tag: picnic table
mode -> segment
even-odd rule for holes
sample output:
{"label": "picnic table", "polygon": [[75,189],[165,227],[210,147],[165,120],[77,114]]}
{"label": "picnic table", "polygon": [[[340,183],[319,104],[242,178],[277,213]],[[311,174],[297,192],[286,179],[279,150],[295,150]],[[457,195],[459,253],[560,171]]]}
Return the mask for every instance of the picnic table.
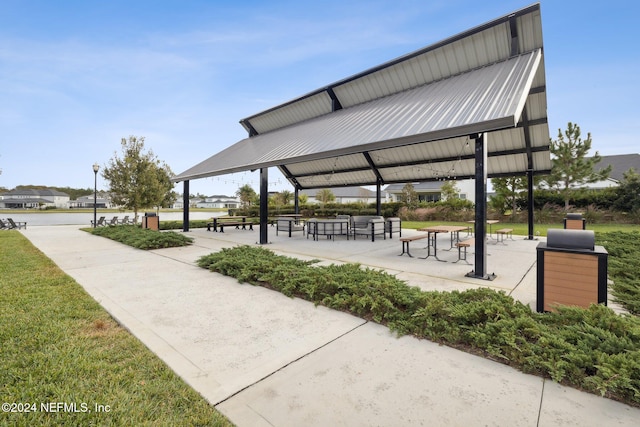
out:
{"label": "picnic table", "polygon": [[442,233],[450,233],[451,238],[451,242],[449,250],[453,248],[455,243],[460,242],[459,233],[462,231],[468,231],[469,227],[467,226],[439,225],[437,226],[432,226],[419,229],[417,231],[423,231],[428,233],[427,238],[428,243],[427,248],[427,256],[422,259],[426,259],[432,256],[438,261],[447,262],[437,257],[437,234]]}
{"label": "picnic table", "polygon": [[[489,238],[493,238],[492,235],[492,225],[501,222],[498,220],[486,220],[486,222],[489,227]],[[468,223],[475,224],[475,221],[473,220],[469,221],[466,222]],[[475,229],[474,231],[474,236],[475,234]]]}

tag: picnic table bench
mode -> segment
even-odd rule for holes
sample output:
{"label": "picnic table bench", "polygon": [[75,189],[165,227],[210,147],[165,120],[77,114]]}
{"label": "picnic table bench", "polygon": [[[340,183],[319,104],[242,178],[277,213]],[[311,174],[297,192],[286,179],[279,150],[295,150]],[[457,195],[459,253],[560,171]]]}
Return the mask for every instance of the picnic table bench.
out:
{"label": "picnic table bench", "polygon": [[456,263],[460,261],[464,261],[468,264],[470,264],[467,260],[467,248],[473,246],[475,243],[475,238],[469,238],[471,239],[466,239],[466,240],[455,243],[455,245],[458,249],[458,260],[453,262]]}
{"label": "picnic table bench", "polygon": [[402,253],[397,256],[401,256],[406,253],[409,257],[413,257],[414,256],[410,254],[409,247],[410,242],[417,240],[428,238],[430,236],[427,234],[422,234],[418,235],[401,237],[399,240],[402,242]]}
{"label": "picnic table bench", "polygon": [[509,228],[504,228],[502,229],[496,230],[496,243],[500,242],[504,244],[504,242],[505,238],[509,238],[510,240],[514,240],[513,237],[512,232],[513,234],[513,229]]}

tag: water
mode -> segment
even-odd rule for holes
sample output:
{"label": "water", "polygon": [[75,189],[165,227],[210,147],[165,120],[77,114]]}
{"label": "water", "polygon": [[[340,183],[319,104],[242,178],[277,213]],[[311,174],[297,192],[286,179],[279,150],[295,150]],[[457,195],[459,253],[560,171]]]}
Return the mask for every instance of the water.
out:
{"label": "water", "polygon": [[[90,226],[93,219],[93,212],[83,212],[75,213],[71,212],[57,213],[45,212],[37,213],[18,213],[14,214],[9,210],[0,210],[0,219],[12,218],[14,221],[27,222],[27,226],[73,225],[83,225]],[[212,218],[214,216],[226,215],[226,212],[213,212],[191,211],[189,216],[191,220],[199,220]],[[159,218],[161,221],[168,220],[175,220],[182,221],[183,217],[183,212],[159,212]],[[108,221],[116,215],[121,220],[125,215],[129,215],[129,219],[133,218],[133,213],[102,213],[98,212],[97,219],[104,215]],[[137,222],[140,222],[140,214]]]}

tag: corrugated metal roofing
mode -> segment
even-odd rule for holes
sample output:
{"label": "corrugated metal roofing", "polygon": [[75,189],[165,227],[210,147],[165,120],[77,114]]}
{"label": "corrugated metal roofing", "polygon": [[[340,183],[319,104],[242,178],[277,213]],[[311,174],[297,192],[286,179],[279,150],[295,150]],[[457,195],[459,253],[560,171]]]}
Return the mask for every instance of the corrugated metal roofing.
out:
{"label": "corrugated metal roofing", "polygon": [[530,169],[543,173],[550,169],[549,136],[546,114],[546,94],[540,11],[536,4],[373,69],[341,81],[241,121],[252,135],[175,177],[174,182],[273,166],[279,167],[292,184],[300,188],[375,184],[381,179],[384,183],[436,179],[446,176],[460,178],[474,176],[473,147],[468,147],[469,135],[488,132],[488,176],[520,174]]}

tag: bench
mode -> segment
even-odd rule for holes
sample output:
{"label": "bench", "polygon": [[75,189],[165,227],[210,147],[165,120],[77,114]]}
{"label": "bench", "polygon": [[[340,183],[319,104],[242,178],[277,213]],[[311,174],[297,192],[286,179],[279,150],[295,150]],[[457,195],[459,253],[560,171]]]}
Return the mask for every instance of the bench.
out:
{"label": "bench", "polygon": [[458,260],[453,263],[456,263],[460,261],[464,261],[468,264],[470,264],[467,260],[467,248],[468,248],[475,244],[475,238],[471,238],[466,240],[458,242],[454,245],[458,248]]}
{"label": "bench", "polygon": [[397,256],[401,256],[406,253],[409,257],[414,257],[410,254],[409,249],[409,244],[411,241],[423,239],[427,238],[430,236],[427,234],[423,234],[419,235],[415,235],[413,236],[402,237],[399,239],[402,243],[402,253]]}
{"label": "bench", "polygon": [[248,222],[238,221],[222,221],[217,223],[217,226],[222,234],[224,231],[224,227],[227,226],[235,226],[238,230],[242,225],[242,229],[246,229],[246,226],[249,226],[249,230],[253,230],[253,223],[249,221]]}
{"label": "bench", "polygon": [[509,228],[504,228],[496,231],[496,243],[500,242],[504,244],[505,237],[511,239],[509,240],[514,240],[512,236],[513,229]]}

